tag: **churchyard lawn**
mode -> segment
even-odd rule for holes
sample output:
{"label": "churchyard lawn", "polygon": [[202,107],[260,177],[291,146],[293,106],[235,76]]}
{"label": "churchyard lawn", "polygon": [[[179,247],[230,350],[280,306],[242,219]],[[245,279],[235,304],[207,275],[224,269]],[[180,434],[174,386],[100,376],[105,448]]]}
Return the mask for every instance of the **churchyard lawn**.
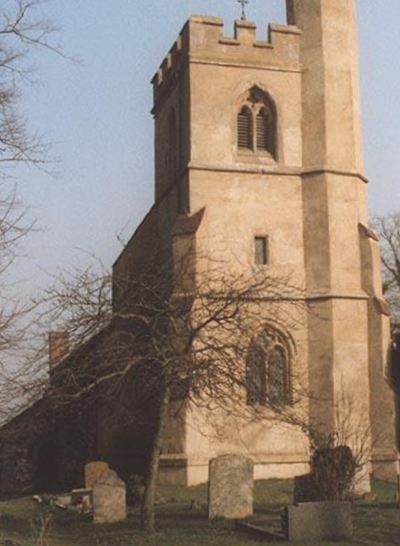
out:
{"label": "churchyard lawn", "polygon": [[[235,532],[232,521],[207,521],[206,485],[192,488],[168,487],[159,487],[159,503],[157,507],[157,533],[150,537],[143,535],[139,530],[139,518],[137,509],[131,509],[127,521],[121,524],[107,525],[95,525],[84,517],[66,512],[60,509],[36,504],[29,497],[0,502],[0,544],[8,544],[5,539],[12,541],[21,546],[146,546],[232,546],[259,545],[263,543],[245,534]],[[354,542],[318,543],[319,546],[327,546],[333,544],[340,546],[360,545],[373,546],[400,544],[400,512],[394,500],[395,487],[381,482],[373,482],[374,490],[378,496],[375,502],[359,501],[355,502],[354,517],[355,533]],[[255,482],[255,509],[257,516],[280,514],[280,506],[290,503],[292,496],[292,481],[271,480]],[[50,516],[50,530],[41,542],[37,540],[43,523]],[[272,546],[277,546],[283,542],[268,542]],[[295,543],[299,546],[307,546],[302,543]]]}

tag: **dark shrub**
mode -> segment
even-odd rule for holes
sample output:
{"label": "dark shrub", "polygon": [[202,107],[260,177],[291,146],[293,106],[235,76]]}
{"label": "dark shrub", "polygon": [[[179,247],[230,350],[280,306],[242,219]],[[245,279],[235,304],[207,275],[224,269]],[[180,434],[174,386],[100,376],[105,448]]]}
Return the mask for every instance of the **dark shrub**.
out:
{"label": "dark shrub", "polygon": [[351,450],[348,446],[338,446],[336,447],[330,447],[318,448],[314,450],[311,460],[311,470],[317,490],[321,500],[346,500],[350,495],[352,490],[357,469],[357,465]]}

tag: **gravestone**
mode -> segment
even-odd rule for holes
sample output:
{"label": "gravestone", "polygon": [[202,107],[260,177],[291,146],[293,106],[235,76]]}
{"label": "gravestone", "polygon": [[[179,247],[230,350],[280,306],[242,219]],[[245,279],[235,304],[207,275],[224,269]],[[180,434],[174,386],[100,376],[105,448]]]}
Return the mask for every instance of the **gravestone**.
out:
{"label": "gravestone", "polygon": [[294,481],[294,491],[293,500],[294,504],[308,502],[315,502],[321,500],[317,486],[316,486],[313,474],[309,473],[304,475],[295,476]]}
{"label": "gravestone", "polygon": [[94,484],[99,478],[102,475],[109,470],[109,466],[106,462],[100,461],[93,461],[85,465],[84,473],[85,477],[85,488],[92,488]]}
{"label": "gravestone", "polygon": [[352,508],[351,503],[340,501],[324,501],[322,502],[310,502],[286,507],[283,519],[283,530],[289,541],[303,541],[308,544],[310,541],[333,540],[341,540],[350,539],[353,533],[352,518]]}
{"label": "gravestone", "polygon": [[208,508],[209,514],[209,520],[220,517],[230,519],[243,519],[253,514],[253,461],[245,456],[237,455],[223,455],[211,460],[209,468]]}
{"label": "gravestone", "polygon": [[126,519],[126,485],[113,470],[109,470],[100,476],[98,480],[94,483],[92,492],[93,512],[93,521],[96,523],[112,523],[121,521]]}

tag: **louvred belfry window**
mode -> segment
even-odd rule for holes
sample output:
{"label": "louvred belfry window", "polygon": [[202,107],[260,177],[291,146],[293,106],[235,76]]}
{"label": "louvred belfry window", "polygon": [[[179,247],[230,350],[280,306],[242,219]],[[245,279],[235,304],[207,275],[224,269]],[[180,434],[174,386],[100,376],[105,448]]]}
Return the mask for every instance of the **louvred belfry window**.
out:
{"label": "louvred belfry window", "polygon": [[237,127],[238,145],[239,149],[245,149],[252,150],[252,116],[251,112],[248,107],[243,107],[238,115],[237,123]]}
{"label": "louvred belfry window", "polygon": [[277,159],[277,126],[276,109],[274,104],[268,93],[255,86],[244,95],[241,100],[241,104],[237,117],[237,147],[239,151],[246,151],[275,159]]}

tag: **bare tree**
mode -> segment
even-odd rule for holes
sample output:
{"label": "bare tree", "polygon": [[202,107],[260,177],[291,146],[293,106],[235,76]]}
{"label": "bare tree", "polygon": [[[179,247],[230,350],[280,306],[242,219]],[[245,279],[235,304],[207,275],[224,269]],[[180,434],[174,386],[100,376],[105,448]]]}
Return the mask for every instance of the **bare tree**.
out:
{"label": "bare tree", "polygon": [[3,184],[0,188],[2,195],[0,199],[0,421],[9,418],[11,412],[17,408],[18,402],[25,392],[25,388],[19,380],[23,378],[19,366],[14,366],[15,361],[29,335],[29,325],[31,321],[30,315],[34,307],[33,303],[22,299],[18,294],[18,287],[13,278],[13,266],[19,255],[19,244],[29,234],[33,226],[26,218],[26,210],[17,200],[15,189],[7,190]]}
{"label": "bare tree", "polygon": [[[142,528],[153,532],[155,525],[154,508],[155,490],[165,426],[173,406],[176,415],[193,405],[229,415],[255,420],[265,418],[265,406],[273,406],[277,419],[297,425],[304,422],[298,411],[302,386],[292,375],[288,398],[284,400],[272,390],[263,392],[263,404],[258,408],[248,403],[246,392],[260,388],[246,370],[246,359],[255,334],[271,322],[284,324],[288,331],[302,327],[306,311],[303,291],[292,283],[291,275],[279,276],[256,270],[245,273],[228,273],[224,265],[202,258],[203,273],[197,276],[192,255],[184,255],[173,268],[170,263],[158,264],[141,271],[136,275],[113,283],[113,308],[110,314],[110,277],[103,269],[97,277],[90,269],[59,277],[54,285],[47,290],[44,301],[52,323],[59,330],[69,330],[72,334],[70,355],[53,370],[47,395],[59,404],[73,403],[92,396],[106,400],[114,399],[127,381],[136,384],[135,392],[145,401],[152,400],[155,407],[151,446],[142,511]],[[287,379],[276,377],[278,383]]]}
{"label": "bare tree", "polygon": [[6,168],[19,163],[41,164],[45,163],[48,146],[33,132],[28,129],[26,121],[20,113],[19,108],[20,89],[26,82],[31,83],[32,68],[29,63],[30,55],[33,50],[40,48],[50,50],[60,54],[60,50],[52,45],[50,37],[56,29],[50,21],[44,19],[39,10],[43,0],[5,0],[0,8],[0,164],[2,168],[0,172],[4,177]]}
{"label": "bare tree", "polygon": [[[142,509],[142,529],[151,532],[155,529],[155,491],[165,427],[172,414],[178,419],[187,409],[196,407],[221,420],[234,418],[242,422],[257,422],[268,427],[279,422],[299,427],[308,438],[317,458],[323,453],[323,460],[314,461],[321,477],[329,475],[331,488],[324,493],[335,497],[346,494],[362,472],[370,456],[370,432],[361,420],[362,411],[350,400],[335,400],[337,430],[323,432],[309,419],[308,402],[313,395],[321,402],[321,393],[310,393],[307,383],[307,371],[303,362],[293,362],[288,389],[282,389],[283,376],[276,377],[272,388],[263,390],[248,364],[252,348],[263,351],[256,334],[269,335],[274,324],[284,325],[287,332],[302,331],[310,311],[305,304],[303,290],[293,283],[291,275],[278,276],[263,270],[229,273],[222,263],[197,256],[196,263],[188,253],[173,268],[170,263],[153,265],[123,279],[114,277],[111,292],[111,277],[103,266],[79,270],[55,278],[55,284],[47,289],[44,300],[52,323],[57,329],[71,331],[71,353],[53,370],[47,396],[58,408],[90,399],[105,405],[107,412],[112,412],[117,399],[116,419],[140,420],[142,416],[137,413],[122,415],[121,411],[127,391],[146,412],[151,399],[151,444]],[[340,473],[337,467],[343,455],[347,462],[345,472]],[[261,403],[253,404],[251,400],[255,393]],[[340,488],[336,487],[337,475],[341,480]],[[202,263],[200,275],[198,264]]]}
{"label": "bare tree", "polygon": [[55,274],[50,275],[50,283],[35,303],[39,304],[43,309],[42,318],[46,320],[45,325],[45,332],[50,331],[50,324],[60,324],[59,328],[68,327],[69,344],[71,349],[84,344],[110,323],[112,316],[112,281],[111,274],[100,260],[93,256],[93,262],[85,268],[78,267],[59,271]]}
{"label": "bare tree", "polygon": [[400,212],[395,212],[382,216],[377,216],[372,219],[372,224],[380,240],[381,248],[381,255],[383,267],[383,287],[385,296],[388,300],[391,306],[392,316],[392,323],[395,329],[400,329]]}
{"label": "bare tree", "polygon": [[9,417],[11,412],[18,409],[27,393],[24,376],[27,370],[16,364],[26,341],[30,334],[30,313],[35,305],[31,303],[23,303],[20,291],[12,280],[13,266],[19,250],[19,243],[29,234],[33,226],[27,219],[26,209],[18,201],[14,180],[11,184],[6,179],[11,167],[23,164],[42,166],[48,161],[48,146],[29,126],[20,109],[20,99],[22,88],[33,83],[32,77],[34,72],[31,62],[33,52],[40,49],[54,52],[63,55],[61,51],[51,43],[51,36],[56,29],[50,21],[43,17],[44,0],[4,0],[0,7],[0,175],[3,179],[0,189],[0,420]]}

